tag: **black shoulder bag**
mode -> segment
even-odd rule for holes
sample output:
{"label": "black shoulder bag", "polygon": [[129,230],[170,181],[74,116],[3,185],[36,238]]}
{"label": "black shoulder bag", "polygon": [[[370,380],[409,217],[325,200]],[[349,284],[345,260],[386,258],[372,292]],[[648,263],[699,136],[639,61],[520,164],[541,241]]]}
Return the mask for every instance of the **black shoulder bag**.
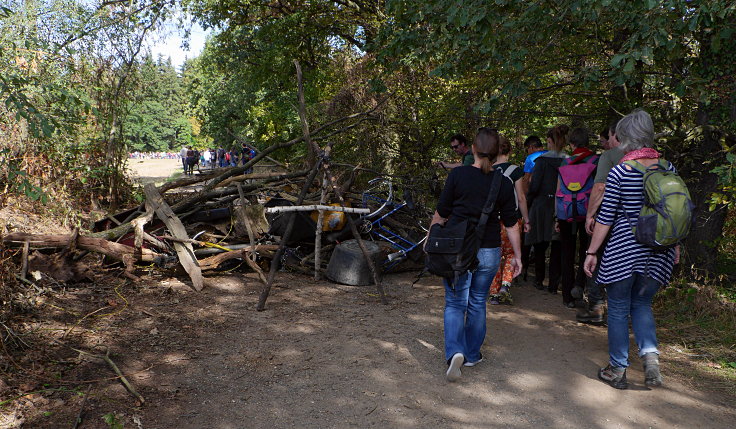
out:
{"label": "black shoulder bag", "polygon": [[494,173],[488,196],[479,219],[470,219],[456,220],[452,215],[445,225],[439,224],[432,225],[425,249],[426,253],[425,266],[430,273],[446,278],[453,288],[459,277],[469,270],[474,270],[478,264],[477,254],[485,231],[486,224],[495,204],[500,188],[502,172],[497,168]]}

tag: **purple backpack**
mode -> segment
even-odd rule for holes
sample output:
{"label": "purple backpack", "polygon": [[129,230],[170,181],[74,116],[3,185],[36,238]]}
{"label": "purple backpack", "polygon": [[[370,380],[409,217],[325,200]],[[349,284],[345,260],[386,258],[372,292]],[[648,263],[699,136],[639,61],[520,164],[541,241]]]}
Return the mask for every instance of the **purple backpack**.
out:
{"label": "purple backpack", "polygon": [[586,217],[591,191],[593,186],[595,173],[597,166],[598,156],[594,155],[587,158],[585,162],[573,164],[564,164],[570,160],[563,161],[563,165],[559,166],[559,176],[561,181],[560,188],[556,194],[556,206],[557,216],[559,220],[571,222],[576,221],[584,221]]}

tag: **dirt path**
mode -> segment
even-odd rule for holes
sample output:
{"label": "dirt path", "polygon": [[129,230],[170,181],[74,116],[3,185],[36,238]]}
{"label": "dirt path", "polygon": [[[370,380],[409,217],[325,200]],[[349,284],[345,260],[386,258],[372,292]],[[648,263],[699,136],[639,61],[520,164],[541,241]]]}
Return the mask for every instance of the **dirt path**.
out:
{"label": "dirt path", "polygon": [[[76,315],[93,313],[67,341],[91,351],[101,344],[109,346],[113,359],[147,401],[139,405],[102,362],[77,364],[78,355],[60,347],[57,360],[71,365],[58,373],[61,380],[93,380],[85,396],[66,389],[46,396],[30,395],[11,403],[18,411],[5,409],[8,420],[24,413],[25,423],[6,426],[44,428],[71,427],[76,415],[84,415],[80,428],[106,428],[102,416],[113,416],[127,428],[349,428],[353,427],[426,428],[733,428],[736,421],[736,399],[701,379],[691,380],[675,374],[667,347],[663,349],[664,388],[646,389],[639,359],[633,356],[629,374],[630,390],[618,391],[597,380],[596,369],[607,361],[606,329],[575,323],[573,310],[563,308],[560,297],[535,290],[530,282],[514,288],[515,306],[489,306],[488,337],[482,351],[486,360],[474,368],[464,368],[461,382],[445,382],[442,331],[443,290],[439,278],[426,276],[413,286],[414,273],[387,275],[383,281],[391,299],[388,306],[381,305],[372,287],[352,287],[314,281],[301,274],[280,273],[265,312],[254,311],[261,287],[254,274],[229,273],[207,278],[205,289],[199,293],[172,277],[162,277],[155,272],[134,286],[122,281],[70,290],[54,302],[54,308],[68,311],[47,314],[56,331],[63,332],[80,323]],[[22,391],[41,389],[30,385]],[[111,314],[96,313],[103,307]],[[35,414],[21,412],[34,407]]]}
{"label": "dirt path", "polygon": [[181,161],[177,159],[128,159],[128,169],[133,177],[140,183],[144,185],[151,182],[155,183],[160,185],[175,172],[181,173],[183,169]]}
{"label": "dirt path", "polygon": [[[413,274],[388,276],[384,282],[391,295],[391,305],[381,306],[372,289],[313,282],[303,275],[282,274],[265,312],[254,311],[260,286],[252,277],[227,276],[209,280],[208,286],[200,295],[174,280],[149,287],[131,304],[132,314],[116,322],[124,349],[126,373],[156,365],[154,369],[137,373],[133,380],[148,401],[145,406],[131,412],[147,428],[334,428],[357,427],[423,428],[446,427],[565,428],[733,428],[736,415],[734,398],[698,391],[677,381],[664,365],[665,387],[651,391],[645,387],[639,361],[635,357],[629,374],[630,390],[618,391],[595,379],[596,369],[607,360],[605,329],[574,323],[574,312],[562,307],[561,300],[526,285],[515,288],[515,306],[490,306],[489,335],[482,350],[486,360],[474,368],[465,368],[460,383],[445,382],[442,333],[443,291],[437,278],[424,278],[412,288]],[[100,398],[117,398],[121,405],[132,400],[117,383],[95,394]]]}

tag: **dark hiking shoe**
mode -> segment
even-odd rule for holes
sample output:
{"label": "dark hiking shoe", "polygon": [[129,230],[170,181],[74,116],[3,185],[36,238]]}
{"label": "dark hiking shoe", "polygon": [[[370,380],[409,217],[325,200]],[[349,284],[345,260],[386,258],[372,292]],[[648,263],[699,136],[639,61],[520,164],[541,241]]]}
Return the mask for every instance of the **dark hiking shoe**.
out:
{"label": "dark hiking shoe", "polygon": [[658,387],[662,385],[662,379],[659,368],[658,353],[646,353],[643,357],[643,364],[645,376],[645,385],[649,387]]}
{"label": "dark hiking shoe", "polygon": [[607,367],[599,369],[598,374],[598,378],[607,383],[613,387],[617,389],[627,389],[628,385],[626,377],[626,368],[617,368],[613,367],[609,364]]}
{"label": "dark hiking shoe", "polygon": [[463,353],[455,353],[449,361],[448,364],[448,368],[446,372],[446,377],[447,381],[453,382],[459,380],[462,374],[461,372],[461,368],[465,360]]}
{"label": "dark hiking shoe", "polygon": [[489,303],[492,305],[500,305],[501,303],[499,297],[495,295],[491,295],[489,299]]}
{"label": "dark hiking shoe", "polygon": [[512,305],[513,303],[513,299],[510,292],[510,287],[506,285],[505,285],[500,288],[499,293],[499,302],[503,304]]}
{"label": "dark hiking shoe", "polygon": [[605,312],[603,304],[596,304],[587,309],[581,309],[577,312],[576,317],[576,321],[583,323],[588,323],[596,325],[600,325],[604,324],[605,318]]}
{"label": "dark hiking shoe", "polygon": [[571,296],[575,299],[582,299],[583,297],[583,293],[584,289],[582,287],[575,285],[571,290]]}
{"label": "dark hiking shoe", "polygon": [[534,285],[535,288],[539,290],[544,290],[545,288],[545,286],[540,282],[536,282]]}

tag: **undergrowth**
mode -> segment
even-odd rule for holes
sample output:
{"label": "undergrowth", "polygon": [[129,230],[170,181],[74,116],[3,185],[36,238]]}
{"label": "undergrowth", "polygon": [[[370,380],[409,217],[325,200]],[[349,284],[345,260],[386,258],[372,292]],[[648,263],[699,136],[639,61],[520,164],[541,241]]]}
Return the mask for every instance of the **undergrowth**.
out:
{"label": "undergrowth", "polygon": [[725,275],[718,279],[706,278],[691,280],[680,279],[673,282],[654,298],[654,310],[657,315],[658,331],[661,342],[670,346],[667,355],[688,364],[685,372],[694,377],[693,371],[700,371],[714,375],[720,380],[715,383],[727,390],[736,393],[736,303],[733,299],[736,290],[730,282],[724,282]]}

